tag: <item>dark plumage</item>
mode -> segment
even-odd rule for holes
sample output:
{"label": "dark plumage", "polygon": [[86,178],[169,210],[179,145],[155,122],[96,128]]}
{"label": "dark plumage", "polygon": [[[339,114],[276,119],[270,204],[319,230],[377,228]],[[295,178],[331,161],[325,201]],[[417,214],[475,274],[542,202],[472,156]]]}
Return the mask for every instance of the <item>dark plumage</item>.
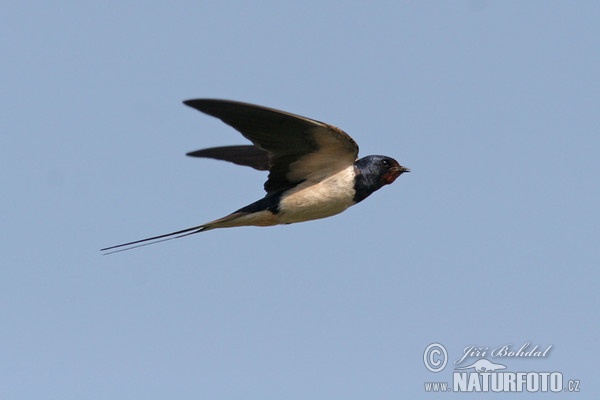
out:
{"label": "dark plumage", "polygon": [[189,156],[211,158],[228,161],[260,170],[269,170],[269,175],[264,187],[267,193],[265,197],[222,218],[184,230],[109,247],[101,250],[120,251],[218,228],[242,226],[268,226],[306,221],[332,216],[361,201],[385,185],[390,184],[399,176],[409,170],[390,157],[375,155],[357,159],[358,147],[352,138],[335,126],[286,112],[250,104],[225,100],[197,99],[183,102],[187,105],[219,119],[237,130],[254,145],[217,147],[189,152]]}
{"label": "dark plumage", "polygon": [[[363,200],[371,194],[385,185],[390,184],[403,172],[408,172],[409,170],[401,166],[393,159],[386,156],[373,155],[367,156],[358,160],[354,163],[357,171],[354,188],[355,190],[354,201],[357,203]],[[398,170],[395,168],[400,168],[400,173],[397,174]]]}

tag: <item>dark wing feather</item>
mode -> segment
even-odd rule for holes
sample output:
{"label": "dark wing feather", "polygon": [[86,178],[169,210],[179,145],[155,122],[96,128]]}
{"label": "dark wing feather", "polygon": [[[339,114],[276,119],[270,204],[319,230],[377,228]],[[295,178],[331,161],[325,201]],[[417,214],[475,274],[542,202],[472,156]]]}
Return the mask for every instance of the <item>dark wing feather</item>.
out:
{"label": "dark wing feather", "polygon": [[242,145],[238,146],[229,146],[210,148],[190,152],[185,155],[193,157],[201,157],[210,158],[232,162],[238,165],[249,166],[258,170],[265,171],[269,169],[269,159],[268,152],[256,146],[250,145]]}
{"label": "dark wing feather", "polygon": [[209,99],[184,100],[184,104],[220,119],[237,130],[255,145],[269,153],[269,177],[264,186],[266,191],[270,193],[293,187],[299,183],[308,180],[318,181],[353,164],[358,154],[358,147],[354,140],[339,128],[311,119],[282,111],[240,102]]}

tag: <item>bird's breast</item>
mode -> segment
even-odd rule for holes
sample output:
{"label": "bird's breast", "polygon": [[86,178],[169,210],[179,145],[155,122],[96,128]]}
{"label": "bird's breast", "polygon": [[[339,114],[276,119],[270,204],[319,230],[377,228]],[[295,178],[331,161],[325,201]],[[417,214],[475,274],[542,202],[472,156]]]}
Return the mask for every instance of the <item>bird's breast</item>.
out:
{"label": "bird's breast", "polygon": [[318,182],[310,181],[304,182],[292,189],[281,198],[279,209],[278,218],[280,223],[291,223],[323,218],[338,214],[354,204],[354,193],[355,171],[354,164]]}

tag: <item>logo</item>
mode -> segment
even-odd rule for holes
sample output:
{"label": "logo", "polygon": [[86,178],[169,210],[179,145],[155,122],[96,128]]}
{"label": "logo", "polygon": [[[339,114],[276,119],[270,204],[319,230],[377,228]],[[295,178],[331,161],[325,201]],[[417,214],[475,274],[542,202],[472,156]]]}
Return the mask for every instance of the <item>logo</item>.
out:
{"label": "logo", "polygon": [[437,343],[433,343],[428,346],[425,350],[424,355],[424,362],[427,369],[432,372],[438,372],[444,369],[447,363],[447,359],[448,357],[447,352],[444,346]]}
{"label": "logo", "polygon": [[477,372],[493,372],[497,370],[506,369],[506,365],[498,364],[493,363],[486,359],[479,359],[471,365],[463,367],[458,367],[454,370],[464,370],[473,368]]}
{"label": "logo", "polygon": [[[562,373],[554,370],[540,371],[512,371],[511,365],[524,365],[516,360],[547,359],[551,352],[553,345],[543,347],[538,345],[532,346],[530,342],[526,342],[518,348],[510,344],[494,347],[487,347],[467,346],[459,352],[460,356],[454,360],[450,379],[446,381],[425,382],[425,392],[432,392],[563,392],[580,392],[580,379],[565,379]],[[449,353],[445,346],[439,343],[432,343],[427,346],[423,354],[423,361],[427,370],[434,374],[438,374],[445,370],[448,363]]]}

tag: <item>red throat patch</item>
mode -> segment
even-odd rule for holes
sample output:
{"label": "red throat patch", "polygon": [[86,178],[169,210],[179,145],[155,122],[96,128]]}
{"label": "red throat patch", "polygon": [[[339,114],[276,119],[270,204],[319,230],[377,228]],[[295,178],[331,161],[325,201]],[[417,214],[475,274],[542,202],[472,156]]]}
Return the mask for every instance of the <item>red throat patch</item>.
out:
{"label": "red throat patch", "polygon": [[390,184],[394,182],[398,177],[402,173],[399,171],[391,171],[386,173],[382,176],[382,180],[386,183],[384,184]]}

